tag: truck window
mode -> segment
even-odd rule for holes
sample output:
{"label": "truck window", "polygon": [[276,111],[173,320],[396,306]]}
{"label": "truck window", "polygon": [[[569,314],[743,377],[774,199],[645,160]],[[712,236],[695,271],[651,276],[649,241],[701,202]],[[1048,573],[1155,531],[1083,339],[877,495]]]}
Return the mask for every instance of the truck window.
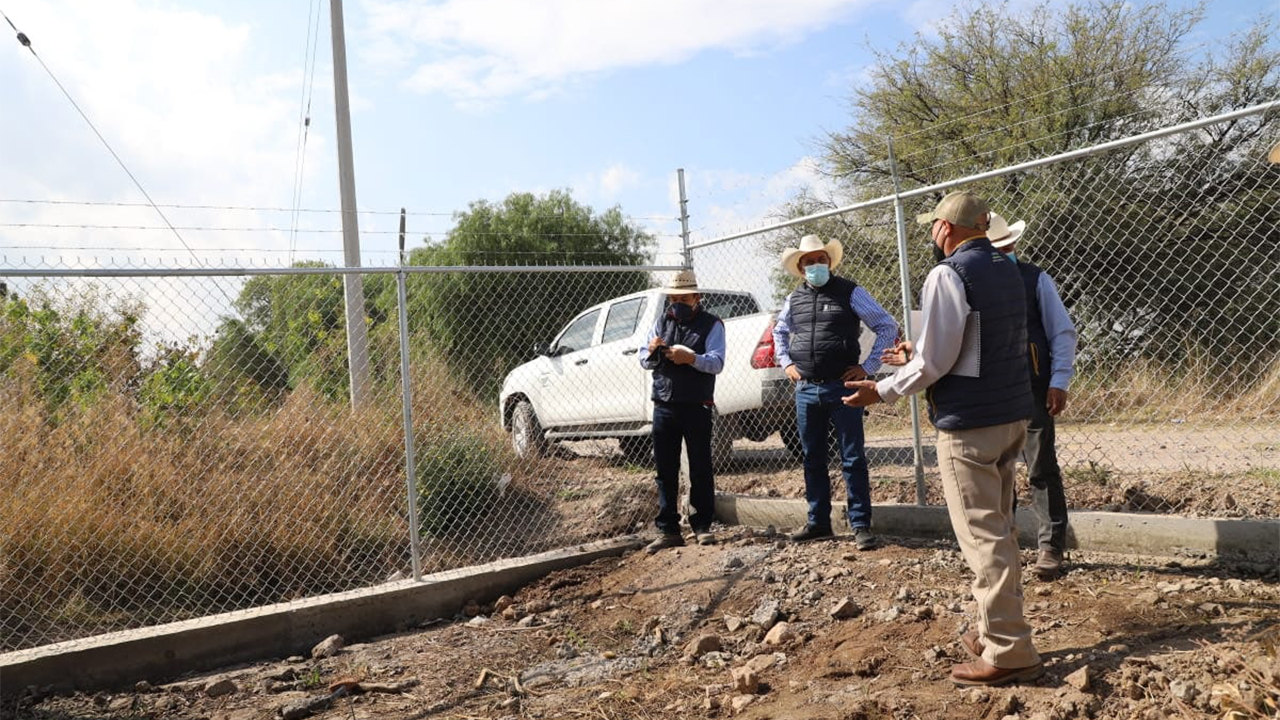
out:
{"label": "truck window", "polygon": [[640,297],[614,303],[609,309],[603,331],[602,343],[607,343],[628,338],[634,333],[638,322],[643,313],[646,298]]}
{"label": "truck window", "polygon": [[757,313],[759,308],[753,296],[749,294],[713,293],[704,293],[701,297],[701,303],[703,308],[724,320]]}
{"label": "truck window", "polygon": [[557,354],[566,354],[590,347],[595,327],[600,311],[596,309],[576,319],[563,331],[556,345]]}

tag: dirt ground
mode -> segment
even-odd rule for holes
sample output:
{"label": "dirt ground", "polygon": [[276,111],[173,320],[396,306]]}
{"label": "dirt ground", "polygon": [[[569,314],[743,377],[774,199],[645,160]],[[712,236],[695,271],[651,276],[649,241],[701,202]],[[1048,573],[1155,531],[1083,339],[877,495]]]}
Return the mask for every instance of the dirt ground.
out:
{"label": "dirt ground", "polygon": [[[1182,425],[1126,427],[1071,425],[1060,429],[1058,445],[1068,505],[1072,509],[1162,513],[1207,517],[1248,518],[1280,518],[1280,427],[1250,426],[1234,431],[1224,427],[1212,432]],[[718,491],[762,497],[803,497],[803,470],[775,434],[761,442],[737,440],[730,460],[717,468],[716,483]],[[541,477],[557,486],[596,496],[601,486],[649,487],[653,471],[625,462],[613,440],[561,443]],[[868,425],[867,451],[874,503],[914,503],[918,499],[909,429]],[[943,505],[931,430],[923,438],[927,504]],[[831,472],[835,497],[844,497],[837,463],[833,463]],[[1020,466],[1020,499],[1030,499],[1024,467]],[[559,501],[576,499],[562,494]]]}
{"label": "dirt ground", "polygon": [[552,574],[509,598],[480,597],[454,620],[345,647],[332,657],[280,659],[153,687],[145,677],[127,691],[67,697],[27,697],[4,715],[35,720],[203,718],[207,720],[490,718],[744,718],[873,720],[883,718],[967,718],[1065,720],[1072,718],[1271,718],[1280,699],[1280,570],[1270,564],[1148,558],[1087,552],[1073,553],[1068,574],[1052,584],[1024,578],[1027,613],[1048,673],[1034,684],[1001,689],[957,689],[947,680],[950,666],[966,659],[956,639],[971,623],[968,571],[953,544],[889,538],[881,549],[860,553],[845,539],[797,546],[770,532],[727,527],[714,547],[687,547],[650,555],[639,552]]}

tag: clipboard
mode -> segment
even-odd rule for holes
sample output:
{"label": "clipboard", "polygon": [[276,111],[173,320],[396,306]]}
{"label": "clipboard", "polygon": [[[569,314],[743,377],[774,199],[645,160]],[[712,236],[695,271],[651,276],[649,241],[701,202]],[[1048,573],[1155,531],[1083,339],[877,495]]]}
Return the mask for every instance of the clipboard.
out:
{"label": "clipboard", "polygon": [[[965,377],[979,377],[981,365],[980,326],[980,314],[976,311],[970,311],[966,318],[961,350],[954,364],[947,374]],[[911,339],[913,343],[918,341],[923,325],[923,315],[921,311],[913,310],[911,314],[912,335]]]}

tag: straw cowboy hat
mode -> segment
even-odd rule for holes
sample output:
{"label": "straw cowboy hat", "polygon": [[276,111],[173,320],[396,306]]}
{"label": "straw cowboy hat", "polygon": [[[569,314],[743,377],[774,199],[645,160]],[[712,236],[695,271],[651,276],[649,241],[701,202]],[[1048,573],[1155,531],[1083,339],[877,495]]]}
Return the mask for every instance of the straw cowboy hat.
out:
{"label": "straw cowboy hat", "polygon": [[672,295],[695,294],[700,293],[694,271],[690,269],[679,270],[661,289],[661,292],[668,295]]}
{"label": "straw cowboy hat", "polygon": [[1271,148],[1267,157],[1268,161],[1272,163],[1280,164],[1280,142],[1279,142]]}
{"label": "straw cowboy hat", "polygon": [[843,247],[837,239],[823,244],[817,235],[810,234],[802,237],[797,248],[787,248],[782,253],[782,266],[791,275],[803,278],[804,276],[798,265],[800,257],[810,252],[824,251],[830,257],[830,266],[833,268],[839,265],[843,256]]}
{"label": "straw cowboy hat", "polygon": [[1018,221],[1011,225],[1001,216],[994,212],[990,212],[990,223],[987,236],[994,248],[1003,248],[1016,242],[1025,229],[1026,221]]}

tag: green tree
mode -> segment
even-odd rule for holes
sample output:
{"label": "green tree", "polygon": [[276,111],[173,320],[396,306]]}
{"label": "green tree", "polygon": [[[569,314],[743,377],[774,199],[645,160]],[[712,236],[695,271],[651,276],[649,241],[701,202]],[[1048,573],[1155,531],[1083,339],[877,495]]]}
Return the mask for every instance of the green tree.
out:
{"label": "green tree", "polygon": [[136,391],[142,371],[139,358],[141,303],[132,298],[110,299],[97,286],[87,286],[72,296],[53,296],[43,288],[35,288],[25,300],[12,292],[7,294],[0,319],[0,373],[13,374],[20,358],[28,360],[35,369],[35,382],[51,421],[58,421],[67,405],[90,405],[108,391],[119,393]]}
{"label": "green tree", "polygon": [[[866,81],[851,97],[851,124],[822,139],[822,167],[839,189],[836,198],[798,197],[787,210],[794,216],[894,192],[888,148],[892,137],[899,176],[907,190],[1271,100],[1280,95],[1280,55],[1274,18],[1264,17],[1230,42],[1200,48],[1191,44],[1203,9],[1094,0],[1060,7],[1046,3],[1020,12],[1005,5],[967,5],[895,52],[881,51]],[[1018,250],[1053,273],[1081,329],[1088,360],[1101,364],[1138,356],[1175,362],[1224,342],[1266,358],[1280,349],[1280,191],[1262,157],[1278,133],[1280,114],[1272,112],[1098,155],[970,184],[1007,218],[1029,220],[1030,228]],[[887,207],[817,223],[878,264],[858,267],[883,285],[897,272],[887,250],[893,239],[892,208]],[[925,234],[912,225],[911,260],[915,288],[930,267]],[[1260,291],[1235,294],[1227,302],[1223,289],[1246,280]],[[934,204],[941,192],[908,204],[908,217]]]}
{"label": "green tree", "polygon": [[[435,347],[444,352],[452,371],[460,374],[468,386],[484,395],[495,391],[508,370],[531,357],[534,344],[548,341],[575,313],[604,300],[646,288],[650,278],[641,272],[581,273],[495,273],[459,272],[412,276],[409,290],[411,321],[415,330],[423,330]],[[414,250],[410,255],[412,265],[525,265],[550,264],[641,265],[653,240],[640,228],[628,222],[617,207],[598,213],[574,200],[567,191],[553,191],[543,196],[515,192],[500,203],[477,201],[456,216],[456,225],[444,241]]]}
{"label": "green tree", "polygon": [[[290,390],[305,382],[330,399],[337,400],[346,396],[348,385],[343,279],[339,274],[311,274],[305,275],[255,276],[246,282],[234,304],[243,317],[243,325],[224,322],[214,343],[215,355],[224,370],[237,366],[251,373],[256,383],[265,388],[276,387],[277,363],[285,368]],[[387,297],[386,287],[395,283],[386,275],[366,275],[363,282],[367,320],[372,336],[394,313],[394,303],[389,314],[377,299]],[[375,369],[389,367],[371,344],[371,363]],[[295,264],[295,267],[329,267],[325,262],[308,261]],[[254,359],[260,354],[265,366]],[[232,353],[242,353],[243,357],[233,357]]]}

